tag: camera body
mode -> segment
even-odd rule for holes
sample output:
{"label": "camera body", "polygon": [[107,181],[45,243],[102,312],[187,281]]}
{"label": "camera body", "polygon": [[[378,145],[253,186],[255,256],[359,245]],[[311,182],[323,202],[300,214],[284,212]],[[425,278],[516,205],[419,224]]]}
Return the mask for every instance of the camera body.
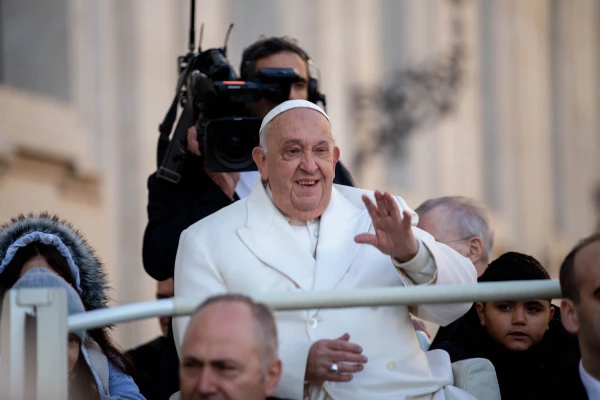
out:
{"label": "camera body", "polygon": [[222,49],[210,49],[198,55],[190,64],[192,69],[188,77],[184,93],[187,98],[184,107],[191,107],[194,124],[197,130],[200,148],[209,169],[215,172],[229,172],[257,170],[256,166],[252,158],[252,151],[259,143],[259,131],[262,120],[249,114],[248,104],[264,99],[277,104],[287,100],[292,84],[301,79],[295,70],[287,68],[266,68],[258,72],[255,81],[240,81],[232,68],[228,63]]}

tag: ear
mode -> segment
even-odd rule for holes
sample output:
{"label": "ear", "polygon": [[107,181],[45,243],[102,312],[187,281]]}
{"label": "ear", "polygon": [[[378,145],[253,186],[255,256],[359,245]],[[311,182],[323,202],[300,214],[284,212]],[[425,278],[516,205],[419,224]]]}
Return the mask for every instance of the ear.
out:
{"label": "ear", "polygon": [[339,160],[340,156],[340,150],[338,146],[334,146],[333,151],[333,158],[334,168],[335,166]]}
{"label": "ear", "polygon": [[282,364],[281,360],[277,359],[278,360],[273,361],[269,367],[266,373],[265,378],[265,397],[272,396],[279,383],[281,377],[282,371]]}
{"label": "ear", "polygon": [[468,250],[469,254],[468,253],[469,258],[474,264],[483,257],[484,251],[483,241],[481,237],[476,236],[470,239],[467,243]]}
{"label": "ear", "polygon": [[484,314],[485,308],[485,304],[481,302],[477,302],[476,305],[476,310],[480,321],[480,325],[485,326],[485,318]]}
{"label": "ear", "polygon": [[551,304],[550,303],[549,311],[548,324],[547,329],[548,331],[550,327],[549,326],[550,321],[553,317],[555,312],[555,307]]}
{"label": "ear", "polygon": [[562,299],[561,304],[561,318],[563,325],[568,332],[572,334],[577,334],[579,331],[579,325],[578,316],[575,304],[571,300],[567,299]]}
{"label": "ear", "polygon": [[258,168],[262,181],[268,181],[268,172],[267,168],[266,155],[263,151],[262,148],[258,146],[253,149],[252,153],[252,157]]}

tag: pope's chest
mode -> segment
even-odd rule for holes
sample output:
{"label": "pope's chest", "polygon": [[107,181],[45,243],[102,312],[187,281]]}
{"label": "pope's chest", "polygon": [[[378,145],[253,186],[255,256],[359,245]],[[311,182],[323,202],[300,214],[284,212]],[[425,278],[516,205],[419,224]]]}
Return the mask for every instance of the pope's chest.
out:
{"label": "pope's chest", "polygon": [[[351,251],[343,248],[335,249],[327,249],[328,253],[325,262],[320,259],[319,248],[315,257],[304,255],[298,257],[294,254],[288,254],[276,260],[261,260],[255,254],[245,249],[229,259],[232,261],[222,270],[229,291],[236,292],[291,292],[317,290],[347,290],[359,288],[396,286],[402,284],[398,273],[391,261],[390,257],[383,254],[372,246],[360,245],[354,252],[354,256],[350,257],[344,252]],[[339,258],[334,254],[339,253]]]}

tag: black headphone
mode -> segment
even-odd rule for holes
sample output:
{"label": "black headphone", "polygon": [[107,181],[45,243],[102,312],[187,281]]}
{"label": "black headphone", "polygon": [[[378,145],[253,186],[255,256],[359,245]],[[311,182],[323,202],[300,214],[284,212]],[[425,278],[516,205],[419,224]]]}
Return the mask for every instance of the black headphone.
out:
{"label": "black headphone", "polygon": [[[315,103],[321,102],[325,110],[326,106],[326,96],[319,91],[319,83],[318,79],[320,74],[318,68],[308,54],[297,45],[294,50],[281,50],[284,51],[289,51],[298,54],[306,62],[307,66],[308,81],[307,85],[308,101]],[[246,57],[255,61],[246,61],[243,66],[241,73],[242,78],[247,79],[253,76],[255,72],[254,70],[256,61],[256,55],[252,53],[248,54],[244,54]],[[281,38],[270,38],[267,40],[285,40]],[[258,46],[255,50],[256,51],[260,50]]]}

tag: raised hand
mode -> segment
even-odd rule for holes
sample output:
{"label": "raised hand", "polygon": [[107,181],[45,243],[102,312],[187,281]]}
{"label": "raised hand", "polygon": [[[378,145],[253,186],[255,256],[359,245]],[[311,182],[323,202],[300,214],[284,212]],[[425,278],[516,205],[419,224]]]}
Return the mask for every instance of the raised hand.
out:
{"label": "raised hand", "polygon": [[411,223],[412,215],[407,211],[400,212],[398,203],[390,193],[383,193],[375,191],[376,205],[364,194],[362,198],[372,219],[375,230],[375,234],[364,233],[356,236],[354,240],[358,243],[373,245],[382,252],[393,257],[401,262],[406,262],[410,260],[417,254],[419,247],[418,243],[413,235]]}

